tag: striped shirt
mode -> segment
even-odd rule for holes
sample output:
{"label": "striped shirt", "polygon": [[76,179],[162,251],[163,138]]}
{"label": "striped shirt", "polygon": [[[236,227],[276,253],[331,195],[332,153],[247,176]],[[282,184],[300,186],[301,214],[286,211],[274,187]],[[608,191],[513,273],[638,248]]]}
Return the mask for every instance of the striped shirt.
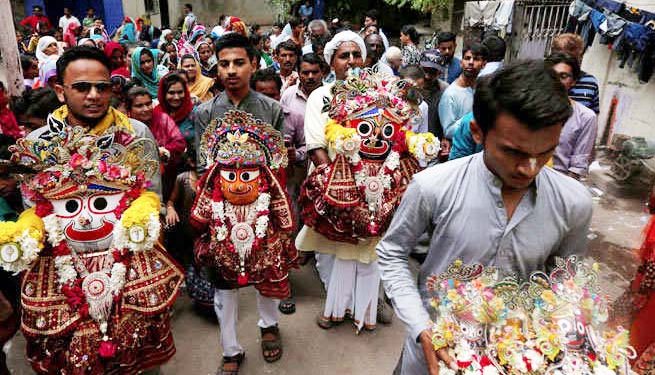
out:
{"label": "striped shirt", "polygon": [[581,76],[573,87],[569,91],[569,97],[577,102],[582,104],[593,111],[597,114],[599,113],[599,89],[597,79],[592,75],[585,72],[581,72]]}

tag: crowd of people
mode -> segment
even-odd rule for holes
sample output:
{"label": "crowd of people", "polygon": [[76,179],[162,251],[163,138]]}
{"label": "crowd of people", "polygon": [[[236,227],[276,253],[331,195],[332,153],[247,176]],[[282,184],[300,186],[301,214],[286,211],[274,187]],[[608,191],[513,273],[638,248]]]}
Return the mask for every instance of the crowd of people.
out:
{"label": "crowd of people", "polygon": [[[394,311],[410,331],[397,370],[401,374],[438,374],[439,360],[451,364],[448,354],[431,350],[425,294],[412,277],[407,260],[411,256],[423,263],[419,276],[419,286],[429,274],[441,271],[454,259],[492,264],[526,275],[540,267],[553,255],[585,254],[592,202],[579,180],[586,176],[593,156],[599,106],[597,80],[580,69],[585,49],[581,38],[573,33],[556,36],[545,60],[505,65],[506,45],[502,38],[492,34],[462,47],[459,57],[455,33],[441,32],[435,49],[421,49],[419,32],[411,25],[402,26],[397,47],[383,30],[376,10],[367,11],[360,31],[336,19],[329,23],[317,16],[318,5],[307,1],[293,18],[268,30],[234,16],[220,16],[216,25],[203,25],[186,3],[181,27],[160,30],[146,17],[125,17],[123,24],[110,35],[91,7],[81,22],[66,7],[56,29],[37,5],[16,34],[26,93],[12,101],[0,90],[1,157],[9,160],[7,148],[19,138],[44,126],[50,114],[59,113],[72,125],[94,128],[108,116],[128,116],[135,130],[156,141],[160,160],[163,237],[166,249],[185,270],[186,291],[201,310],[215,311],[220,324],[223,359],[219,373],[237,374],[245,354],[237,339],[237,287],[197,265],[192,246],[199,246],[194,203],[207,166],[202,160],[203,134],[234,109],[245,112],[281,131],[287,151],[286,190],[292,201],[296,247],[302,252],[297,261],[302,266],[314,260],[327,294],[324,310],[318,314],[317,325],[326,330],[350,318],[358,331],[376,329],[376,323],[390,324]],[[327,110],[336,84],[364,67],[377,74],[399,77],[414,86],[421,120],[411,123],[413,133],[433,133],[440,141],[440,151],[432,166],[414,176],[387,230],[373,240],[350,243],[331,239],[302,223],[302,185],[309,173],[331,162],[326,136]],[[271,362],[281,359],[283,348],[277,323],[280,313],[295,313],[293,293],[258,292],[257,297],[264,359]],[[0,314],[4,327],[0,345],[10,339],[18,324],[17,278],[3,272],[1,308],[14,314]],[[5,167],[2,177],[0,207],[4,221],[17,216],[23,208],[18,185]],[[76,60],[96,60],[95,71],[74,65]],[[417,253],[414,248],[429,236],[428,253]],[[462,232],[464,228],[489,228],[485,230]]]}

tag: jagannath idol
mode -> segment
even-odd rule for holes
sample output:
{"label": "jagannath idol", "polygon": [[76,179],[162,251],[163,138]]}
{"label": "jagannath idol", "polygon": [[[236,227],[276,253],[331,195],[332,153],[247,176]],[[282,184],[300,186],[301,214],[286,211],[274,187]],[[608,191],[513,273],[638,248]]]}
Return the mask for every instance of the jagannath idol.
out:
{"label": "jagannath idol", "polygon": [[13,160],[34,169],[36,174],[25,179],[21,187],[25,199],[35,205],[23,213],[16,222],[0,222],[0,267],[18,273],[24,271],[21,288],[22,322],[21,328],[27,342],[27,357],[36,373],[87,374],[135,374],[160,365],[172,357],[175,351],[169,320],[169,313],[183,279],[183,273],[157,242],[160,230],[159,217],[160,197],[146,189],[158,165],[156,144],[147,139],[136,139],[113,133],[102,136],[90,135],[81,127],[69,127],[51,117],[48,139],[20,139],[13,148]]}
{"label": "jagannath idol", "polygon": [[221,328],[221,338],[224,351],[224,362],[242,362],[243,350],[236,338],[237,289],[251,285],[256,288],[262,335],[271,334],[275,339],[262,339],[265,360],[271,362],[279,359],[282,353],[277,326],[279,300],[290,297],[289,269],[296,265],[297,253],[292,240],[294,226],[290,202],[280,175],[287,163],[287,152],[282,134],[271,126],[245,112],[232,110],[226,113],[222,118],[212,121],[201,138],[199,163],[208,169],[199,182],[197,198],[191,211],[191,225],[202,234],[195,248],[197,263],[209,268],[211,277],[216,287],[214,301]]}
{"label": "jagannath idol", "polygon": [[316,321],[321,328],[327,329],[351,316],[357,332],[375,329],[380,278],[374,246],[386,229],[412,176],[436,156],[439,149],[438,140],[430,133],[417,134],[409,130],[421,118],[417,103],[408,99],[415,90],[409,82],[364,70],[352,72],[345,80],[336,82],[331,89],[331,98],[324,97],[323,113],[327,114],[325,126],[318,124],[316,128],[324,129],[324,142],[330,161],[316,166],[303,183],[299,200],[304,225],[295,242],[300,250],[319,252],[317,267],[327,290],[325,309]]}
{"label": "jagannath idol", "polygon": [[501,277],[502,272],[493,267],[484,267],[478,264],[465,265],[460,261],[454,262],[445,273],[428,277],[427,288],[434,294],[431,303],[438,314],[432,327],[434,350],[448,349],[455,360],[457,371],[441,363],[440,374],[449,375],[458,373],[471,375],[530,374],[631,375],[629,359],[636,357],[634,349],[629,346],[629,332],[621,327],[609,328],[604,324],[607,318],[607,305],[597,285],[598,271],[597,265],[590,266],[574,256],[565,259],[557,259],[555,268],[548,274],[538,271],[532,273],[529,280],[519,281],[513,276]]}

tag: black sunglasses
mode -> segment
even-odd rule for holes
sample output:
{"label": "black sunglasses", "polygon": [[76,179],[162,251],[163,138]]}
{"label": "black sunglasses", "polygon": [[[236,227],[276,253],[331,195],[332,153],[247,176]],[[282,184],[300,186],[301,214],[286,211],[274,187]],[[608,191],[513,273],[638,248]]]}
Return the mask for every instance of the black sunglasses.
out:
{"label": "black sunglasses", "polygon": [[70,86],[63,85],[69,87],[81,93],[86,93],[90,92],[91,88],[94,87],[100,93],[105,93],[111,90],[113,84],[109,81],[89,82],[91,81],[80,81],[72,83]]}

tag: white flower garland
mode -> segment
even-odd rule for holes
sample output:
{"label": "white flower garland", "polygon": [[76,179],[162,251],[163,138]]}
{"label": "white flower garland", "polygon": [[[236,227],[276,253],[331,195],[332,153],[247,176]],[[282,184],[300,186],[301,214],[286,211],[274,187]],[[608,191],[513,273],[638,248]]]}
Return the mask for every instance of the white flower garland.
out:
{"label": "white flower garland", "polygon": [[[136,225],[126,229],[123,225],[122,220],[116,221],[113,233],[113,243],[112,247],[118,249],[127,249],[133,252],[138,252],[152,249],[158,238],[161,228],[161,224],[157,216],[153,212],[149,217],[145,227],[146,228]],[[139,240],[135,235],[143,235],[143,239]]]}
{"label": "white flower garland", "polygon": [[[260,193],[255,204],[255,208],[257,212],[257,216],[255,222],[255,231],[256,237],[261,239],[265,237],[269,222],[269,217],[268,212],[270,204],[270,193]],[[219,225],[214,228],[216,240],[220,242],[225,240],[229,233],[226,220],[225,207],[224,201],[215,201],[211,203],[213,219],[219,222]],[[236,223],[232,223],[233,226]]]}
{"label": "white flower garland", "polygon": [[41,248],[39,241],[32,237],[29,230],[25,229],[19,236],[15,238],[15,242],[4,244],[0,247],[0,267],[10,272],[18,273],[28,268],[33,261],[38,257]]}
{"label": "white flower garland", "polygon": [[[400,157],[399,153],[395,151],[391,151],[378,171],[377,176],[369,176],[368,172],[365,168],[361,168],[357,171],[354,172],[355,181],[357,186],[365,189],[367,183],[370,178],[375,178],[379,180],[385,190],[391,188],[392,176],[386,171],[388,170],[393,172],[400,166]],[[379,207],[379,200],[382,195],[373,195],[365,194],[365,200],[366,200],[370,211],[375,212]],[[350,161],[351,165],[356,166],[362,161],[357,153],[357,158],[351,158]]]}

